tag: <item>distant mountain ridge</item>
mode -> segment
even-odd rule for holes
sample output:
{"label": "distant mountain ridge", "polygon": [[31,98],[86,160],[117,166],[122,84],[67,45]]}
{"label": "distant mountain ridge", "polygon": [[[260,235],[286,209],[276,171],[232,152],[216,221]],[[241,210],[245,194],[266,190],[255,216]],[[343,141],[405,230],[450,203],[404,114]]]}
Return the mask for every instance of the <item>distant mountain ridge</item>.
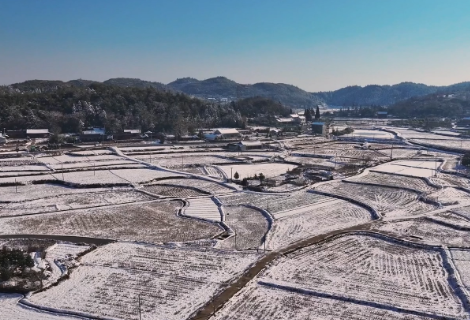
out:
{"label": "distant mountain ridge", "polygon": [[[210,98],[234,100],[258,96],[272,99],[290,107],[301,108],[310,108],[322,103],[333,106],[372,105],[388,106],[415,97],[420,97],[436,93],[456,93],[470,90],[470,82],[464,82],[447,86],[431,86],[410,82],[404,82],[393,85],[350,86],[333,91],[325,92],[308,92],[290,84],[264,82],[252,84],[240,84],[224,77],[216,77],[203,80],[189,78],[181,78],[167,84],[132,78],[112,78],[101,83],[120,87],[153,88],[160,90],[179,92],[199,98]],[[26,91],[50,91],[59,86],[71,86],[84,87],[96,81],[78,79],[66,82],[56,81],[31,80],[9,86],[15,90]]]}

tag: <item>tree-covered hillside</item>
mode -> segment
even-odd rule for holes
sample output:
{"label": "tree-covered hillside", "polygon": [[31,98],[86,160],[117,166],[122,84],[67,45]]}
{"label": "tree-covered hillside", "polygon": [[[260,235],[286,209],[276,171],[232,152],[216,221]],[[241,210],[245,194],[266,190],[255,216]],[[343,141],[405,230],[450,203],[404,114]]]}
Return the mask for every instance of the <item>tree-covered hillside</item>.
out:
{"label": "tree-covered hillside", "polygon": [[85,86],[83,82],[77,85],[68,82],[36,80],[10,86],[0,87],[0,128],[16,129],[37,128],[47,128],[54,132],[78,132],[87,127],[105,127],[108,133],[122,132],[124,128],[139,128],[145,131],[150,130],[156,132],[164,131],[179,134],[191,133],[200,127],[233,126],[243,126],[246,122],[246,117],[264,113],[270,114],[285,113],[288,109],[271,100],[254,98],[223,106],[190,97],[184,94],[164,91],[151,87],[144,88],[126,87],[93,82]]}
{"label": "tree-covered hillside", "polygon": [[422,97],[416,97],[403,101],[397,103],[389,107],[389,112],[395,116],[403,118],[411,118],[415,117],[419,118],[438,117],[457,118],[470,115],[470,91],[469,91],[452,94],[433,94]]}

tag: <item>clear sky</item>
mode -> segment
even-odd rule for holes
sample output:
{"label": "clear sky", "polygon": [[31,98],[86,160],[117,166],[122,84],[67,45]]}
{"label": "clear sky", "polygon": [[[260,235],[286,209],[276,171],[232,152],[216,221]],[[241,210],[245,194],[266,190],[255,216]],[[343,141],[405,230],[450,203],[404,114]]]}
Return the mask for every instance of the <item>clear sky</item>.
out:
{"label": "clear sky", "polygon": [[187,76],[203,79],[215,76],[225,76],[240,83],[279,82],[292,84],[309,91],[334,90],[348,85],[391,84],[408,81],[439,85],[448,84],[470,80],[470,0],[164,0],[0,0],[0,84],[8,84],[31,79],[69,80],[78,78],[101,81],[114,77],[131,77],[166,83]]}

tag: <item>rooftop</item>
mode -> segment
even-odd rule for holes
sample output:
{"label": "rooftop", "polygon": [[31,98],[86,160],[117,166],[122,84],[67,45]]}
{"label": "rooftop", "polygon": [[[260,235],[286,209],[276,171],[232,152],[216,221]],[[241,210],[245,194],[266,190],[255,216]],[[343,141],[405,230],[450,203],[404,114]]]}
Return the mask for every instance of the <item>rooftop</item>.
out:
{"label": "rooftop", "polygon": [[49,130],[47,129],[27,129],[26,132],[26,134],[48,134],[49,132]]}

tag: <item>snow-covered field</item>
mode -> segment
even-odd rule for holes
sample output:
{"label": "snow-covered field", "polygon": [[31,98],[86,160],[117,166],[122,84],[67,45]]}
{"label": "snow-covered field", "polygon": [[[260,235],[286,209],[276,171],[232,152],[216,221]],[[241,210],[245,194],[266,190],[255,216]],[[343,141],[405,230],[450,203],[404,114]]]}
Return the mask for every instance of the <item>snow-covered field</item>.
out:
{"label": "snow-covered field", "polygon": [[361,130],[355,129],[353,133],[341,136],[344,137],[355,138],[376,139],[394,139],[394,135],[388,132],[376,130]]}
{"label": "snow-covered field", "polygon": [[393,217],[401,217],[419,214],[434,210],[437,207],[419,200],[419,193],[409,191],[390,187],[364,185],[352,183],[338,182],[333,182],[320,185],[314,189],[329,194],[342,196],[353,199],[368,205],[373,208],[379,213],[388,218]]}
{"label": "snow-covered field", "polygon": [[188,201],[189,203],[188,207],[184,211],[184,215],[196,218],[212,221],[222,221],[222,217],[219,211],[218,207],[211,198],[200,198],[196,199],[192,199]]}
{"label": "snow-covered field", "polygon": [[438,188],[434,186],[428,184],[424,179],[417,177],[412,177],[376,172],[372,172],[370,171],[366,174],[357,176],[347,179],[349,181],[367,183],[382,185],[409,188],[417,190],[424,192],[434,192],[438,190]]}
{"label": "snow-covered field", "polygon": [[47,312],[41,311],[28,307],[22,305],[17,303],[23,296],[18,294],[6,294],[0,293],[0,319],[3,320],[69,320],[76,320],[80,318],[74,317],[70,317],[54,313]]}
{"label": "snow-covered field", "polygon": [[167,185],[172,185],[184,187],[193,187],[208,193],[211,194],[223,194],[230,193],[234,192],[234,190],[219,183],[211,181],[201,179],[191,178],[171,178],[155,182],[154,185],[160,184]]}
{"label": "snow-covered field", "polygon": [[222,165],[218,167],[224,171],[227,177],[230,177],[232,172],[233,176],[237,171],[241,179],[254,176],[255,174],[259,175],[261,172],[267,178],[278,176],[284,174],[288,171],[297,167],[294,165],[282,163],[264,163],[262,164],[255,164],[233,165]]}
{"label": "snow-covered field", "polygon": [[251,283],[232,299],[210,319],[213,320],[237,320],[241,319],[252,320],[265,319],[268,314],[270,319],[283,320],[330,320],[343,319],[368,320],[372,319],[379,320],[430,320],[430,317],[418,316],[386,309],[381,309],[337,299],[320,297],[314,295],[304,294],[264,285],[259,283]]}
{"label": "snow-covered field", "polygon": [[283,286],[286,290],[312,292],[312,295],[327,295],[348,301],[348,299],[386,306],[425,313],[431,315],[446,316],[464,318],[465,311],[461,301],[448,281],[448,274],[444,266],[440,251],[417,248],[401,245],[374,236],[364,235],[346,235],[322,244],[305,248],[279,259],[259,277],[259,281],[276,286]]}
{"label": "snow-covered field", "polygon": [[127,243],[115,243],[99,248],[82,258],[82,265],[72,273],[70,279],[55,287],[32,296],[29,300],[35,304],[65,310],[77,311],[96,316],[127,320],[139,319],[138,301],[140,295],[142,319],[159,319],[176,320],[185,319],[207,301],[228,281],[241,273],[251,264],[255,262],[258,256],[254,253],[234,252],[206,249],[201,250],[152,246]]}
{"label": "snow-covered field", "polygon": [[271,249],[275,249],[284,247],[301,240],[326,233],[332,231],[346,228],[366,223],[371,221],[371,213],[361,207],[342,200],[335,200],[303,207],[301,210],[293,210],[287,214],[275,215],[276,219],[272,229],[268,235],[267,247]]}
{"label": "snow-covered field", "polygon": [[209,239],[223,230],[211,223],[190,219],[178,217],[175,212],[183,205],[180,201],[155,201],[148,203],[120,205],[91,209],[83,209],[65,212],[41,214],[42,215],[0,219],[0,234],[31,234],[80,236],[135,241],[143,241],[151,243],[172,242],[180,242],[204,239]]}
{"label": "snow-covered field", "polygon": [[403,159],[399,161],[395,161],[377,166],[373,168],[373,171],[383,172],[390,173],[413,176],[418,177],[424,177],[428,178],[435,175],[437,172],[436,170],[438,169],[442,162],[438,161],[414,161],[410,160],[404,161]]}
{"label": "snow-covered field", "polygon": [[457,230],[454,228],[437,223],[431,220],[419,218],[421,219],[404,220],[380,223],[373,226],[373,229],[392,236],[412,241],[436,245],[460,246],[467,246],[470,242],[470,233],[467,231]]}
{"label": "snow-covered field", "polygon": [[156,199],[146,194],[134,191],[129,189],[115,190],[109,189],[105,191],[96,191],[92,189],[85,190],[87,192],[58,195],[31,200],[27,200],[19,202],[11,202],[0,205],[0,216],[14,216],[52,212],[84,208],[89,208],[102,206],[155,200]]}

